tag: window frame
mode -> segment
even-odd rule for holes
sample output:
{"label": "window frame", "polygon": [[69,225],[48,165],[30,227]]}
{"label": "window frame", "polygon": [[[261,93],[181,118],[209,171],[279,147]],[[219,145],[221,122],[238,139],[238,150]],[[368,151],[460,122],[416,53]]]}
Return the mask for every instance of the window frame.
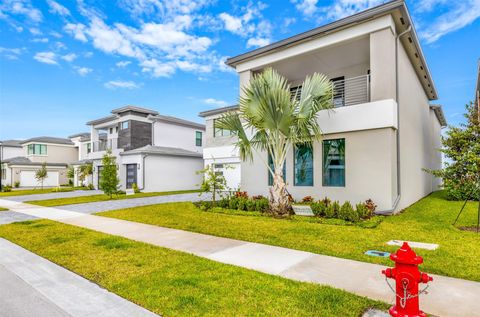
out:
{"label": "window frame", "polygon": [[120,130],[125,130],[129,129],[129,122],[128,120],[126,121],[122,121],[120,124]]}
{"label": "window frame", "polygon": [[203,140],[202,142],[203,137],[203,133],[200,131],[194,131],[196,132],[195,135],[195,142],[196,146],[202,146]]}
{"label": "window frame", "polygon": [[47,145],[45,144],[36,143],[32,143],[27,145],[27,155],[32,156],[47,156],[48,154],[47,149]]}
{"label": "window frame", "polygon": [[216,128],[216,120],[218,120],[218,118],[214,118],[216,119],[213,119],[213,131],[214,137],[221,137],[232,136],[233,134],[231,130],[228,130],[220,128]]}
{"label": "window frame", "polygon": [[[346,187],[346,139],[344,138],[338,138],[336,139],[331,139],[323,140],[322,143],[322,186],[325,187]],[[343,184],[341,185],[335,185],[327,184],[326,180],[326,172],[325,174],[326,169],[325,162],[326,157],[325,148],[325,143],[328,142],[332,142],[334,141],[343,141],[344,152],[343,155]]]}
{"label": "window frame", "polygon": [[294,145],[293,156],[293,180],[294,186],[301,187],[313,187],[315,182],[314,181],[314,151],[313,144],[309,145],[301,145],[300,146],[304,146],[309,148],[311,152],[311,184],[301,184],[297,183],[297,166],[296,168],[297,160],[297,151],[299,146],[298,145]]}

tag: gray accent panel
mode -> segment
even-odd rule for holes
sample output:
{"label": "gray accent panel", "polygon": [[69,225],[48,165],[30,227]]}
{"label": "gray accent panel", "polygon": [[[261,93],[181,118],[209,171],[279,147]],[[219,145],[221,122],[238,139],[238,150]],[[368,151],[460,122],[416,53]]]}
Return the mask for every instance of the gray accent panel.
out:
{"label": "gray accent panel", "polygon": [[150,123],[132,120],[129,120],[129,127],[126,129],[119,129],[118,136],[118,147],[123,149],[127,151],[139,148],[147,145],[151,145],[152,141],[152,124]]}

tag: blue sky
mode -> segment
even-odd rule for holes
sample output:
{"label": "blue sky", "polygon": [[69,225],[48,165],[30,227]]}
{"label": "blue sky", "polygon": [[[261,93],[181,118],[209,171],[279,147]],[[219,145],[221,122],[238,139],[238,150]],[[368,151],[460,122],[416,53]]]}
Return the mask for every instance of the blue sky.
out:
{"label": "blue sky", "polygon": [[[238,76],[223,63],[226,58],[313,28],[384,2],[376,0],[287,0],[281,1],[199,0],[194,2],[185,0],[118,0],[100,1],[78,0],[0,0],[0,139],[19,139],[43,135],[64,137],[74,133],[88,131],[84,122],[107,115],[111,109],[130,104],[156,109],[161,113],[201,122],[197,115],[200,111],[216,107],[234,104],[238,96]],[[461,123],[464,104],[473,98],[477,60],[480,56],[480,0],[451,1],[443,0],[407,1],[440,97],[437,102],[443,105],[449,124]]]}

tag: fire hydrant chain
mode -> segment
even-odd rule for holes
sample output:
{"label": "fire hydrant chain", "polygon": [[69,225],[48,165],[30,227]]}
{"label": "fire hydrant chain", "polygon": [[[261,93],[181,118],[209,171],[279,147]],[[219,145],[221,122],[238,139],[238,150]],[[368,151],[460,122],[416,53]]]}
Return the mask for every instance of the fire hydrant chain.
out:
{"label": "fire hydrant chain", "polygon": [[[423,290],[419,290],[419,283],[427,283],[433,279],[425,273],[418,271],[418,265],[422,263],[423,259],[419,256],[409,247],[408,243],[405,242],[399,250],[395,254],[391,254],[390,257],[395,263],[395,267],[381,271],[384,275],[388,286],[395,294],[396,304],[389,309],[390,315],[396,317],[425,317],[426,315],[419,308],[419,294],[427,293],[428,283]],[[389,278],[395,279],[396,284],[395,289],[389,282]]]}

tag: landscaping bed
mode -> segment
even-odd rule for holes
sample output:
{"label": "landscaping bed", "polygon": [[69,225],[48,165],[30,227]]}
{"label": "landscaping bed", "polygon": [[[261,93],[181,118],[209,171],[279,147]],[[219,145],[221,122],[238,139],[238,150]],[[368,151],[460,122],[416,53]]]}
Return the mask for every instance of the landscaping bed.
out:
{"label": "landscaping bed", "polygon": [[132,195],[127,195],[123,193],[118,194],[111,197],[107,195],[103,194],[75,197],[62,198],[54,199],[42,200],[26,201],[26,203],[47,207],[69,205],[74,204],[78,204],[114,200],[118,200],[138,198],[147,197],[160,196],[180,194],[193,193],[200,192],[197,190],[185,190],[181,191],[156,192],[140,193],[136,193]]}
{"label": "landscaping bed", "polygon": [[[373,257],[363,254],[368,250],[376,250],[395,252],[398,247],[386,245],[387,241],[394,239],[439,244],[439,248],[433,251],[421,249],[414,250],[425,259],[421,267],[423,271],[449,276],[480,281],[480,242],[480,236],[473,232],[462,231],[451,225],[463,202],[445,200],[444,192],[436,192],[411,206],[398,216],[382,217],[383,221],[377,227],[367,229],[358,225],[339,225],[327,222],[340,220],[330,219],[324,224],[320,218],[295,216],[289,219],[279,219],[261,216],[260,213],[221,209],[206,212],[197,208],[191,203],[171,203],[139,207],[99,213],[99,215],[116,218],[230,238],[279,246],[367,262],[392,265],[388,258]],[[468,203],[458,223],[459,226],[471,226],[476,224],[476,211],[477,203]]]}
{"label": "landscaping bed", "polygon": [[361,297],[331,287],[299,282],[216,262],[191,255],[81,228],[46,220],[37,220],[0,226],[0,236],[9,240],[88,279],[117,294],[158,314],[165,316],[302,316],[358,316],[369,307],[386,309],[386,304]]}

